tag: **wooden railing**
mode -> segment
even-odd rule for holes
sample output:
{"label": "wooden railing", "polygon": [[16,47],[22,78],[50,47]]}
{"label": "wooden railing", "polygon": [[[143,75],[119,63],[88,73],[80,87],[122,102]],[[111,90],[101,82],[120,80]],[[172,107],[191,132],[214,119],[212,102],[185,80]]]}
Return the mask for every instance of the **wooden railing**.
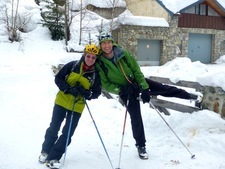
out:
{"label": "wooden railing", "polygon": [[212,29],[225,30],[225,18],[221,17],[213,16],[207,16],[191,14],[183,13],[179,16],[178,23],[178,27],[195,28],[201,28]]}

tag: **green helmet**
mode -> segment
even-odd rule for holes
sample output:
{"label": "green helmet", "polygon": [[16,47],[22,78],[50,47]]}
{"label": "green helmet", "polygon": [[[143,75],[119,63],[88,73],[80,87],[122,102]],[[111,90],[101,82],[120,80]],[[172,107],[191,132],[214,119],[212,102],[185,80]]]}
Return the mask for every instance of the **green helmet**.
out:
{"label": "green helmet", "polygon": [[99,36],[98,37],[99,43],[100,45],[103,41],[107,40],[111,40],[110,41],[114,42],[114,39],[110,32],[101,32]]}

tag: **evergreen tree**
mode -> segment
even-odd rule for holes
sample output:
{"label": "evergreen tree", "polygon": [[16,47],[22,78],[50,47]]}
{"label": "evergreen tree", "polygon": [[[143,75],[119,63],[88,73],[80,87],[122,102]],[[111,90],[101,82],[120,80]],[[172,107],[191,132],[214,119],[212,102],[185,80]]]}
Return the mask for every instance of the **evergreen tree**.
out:
{"label": "evergreen tree", "polygon": [[54,40],[62,40],[64,37],[64,25],[65,25],[64,21],[64,17],[62,9],[60,12],[60,7],[59,5],[54,3],[55,2],[50,2],[46,0],[45,2],[47,3],[46,8],[49,10],[41,12],[41,15],[43,19],[42,21],[42,25],[48,27],[51,33],[51,38]]}

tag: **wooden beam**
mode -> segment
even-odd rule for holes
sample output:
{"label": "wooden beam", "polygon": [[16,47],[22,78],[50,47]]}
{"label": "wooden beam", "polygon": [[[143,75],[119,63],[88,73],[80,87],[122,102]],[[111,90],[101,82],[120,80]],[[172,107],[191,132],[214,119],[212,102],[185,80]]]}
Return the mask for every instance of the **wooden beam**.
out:
{"label": "wooden beam", "polygon": [[207,4],[212,8],[219,14],[223,17],[225,17],[225,11],[218,6],[214,1],[215,0],[206,0]]}
{"label": "wooden beam", "polygon": [[170,109],[186,113],[192,113],[192,112],[201,110],[201,109],[197,107],[187,106],[189,105],[184,105],[182,104],[169,101],[162,100],[157,98],[156,100],[156,98],[152,98],[151,100],[152,104],[158,107],[161,107]]}

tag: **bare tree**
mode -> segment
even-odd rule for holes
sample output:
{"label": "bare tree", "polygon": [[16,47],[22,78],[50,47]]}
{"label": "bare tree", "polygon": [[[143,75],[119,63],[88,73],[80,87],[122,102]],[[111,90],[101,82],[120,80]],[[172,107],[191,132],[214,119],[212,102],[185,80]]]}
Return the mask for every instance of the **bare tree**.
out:
{"label": "bare tree", "polygon": [[31,20],[32,14],[29,12],[23,12],[18,14],[17,25],[17,29],[22,32],[28,32],[29,30],[27,26],[28,24]]}
{"label": "bare tree", "polygon": [[70,27],[72,23],[73,19],[76,15],[71,9],[71,6],[73,6],[74,1],[65,0],[64,12],[65,18],[65,45],[68,45],[68,41],[70,40],[71,33],[70,35]]}
{"label": "bare tree", "polygon": [[17,23],[16,25],[17,21],[18,13],[19,0],[17,0],[16,5],[15,15],[14,12],[14,5],[15,7],[14,2],[14,0],[12,0],[11,7],[12,8],[11,13],[11,23],[8,28],[9,36],[9,40],[13,41],[11,42],[16,41],[20,40],[18,39],[17,30],[18,30],[17,27]]}
{"label": "bare tree", "polygon": [[82,34],[82,25],[83,17],[82,19],[83,15],[83,4],[82,0],[81,0],[80,13],[80,29],[79,42],[79,46],[81,44]]}
{"label": "bare tree", "polygon": [[65,11],[65,25],[64,30],[65,28],[65,45],[67,46],[68,45],[69,37],[69,28],[68,30],[69,26],[68,24],[69,10],[69,5],[68,0],[65,0],[65,6],[64,4],[65,9],[64,13]]}
{"label": "bare tree", "polygon": [[100,33],[104,30],[104,26],[103,19],[101,19],[101,25],[97,27],[99,33]]}
{"label": "bare tree", "polygon": [[[80,0],[80,5],[79,10],[80,11],[74,12],[79,15],[79,45],[81,45],[83,37],[82,38],[82,33],[86,30],[88,26],[87,27],[88,23],[84,25],[83,22],[84,19],[86,15],[86,9],[83,5],[83,0]],[[75,13],[74,15],[75,18]]]}
{"label": "bare tree", "polygon": [[120,0],[107,0],[107,4],[111,9],[111,17],[110,24],[106,26],[106,23],[103,22],[103,20],[101,20],[101,25],[97,27],[99,33],[100,33],[106,29],[106,27],[110,26],[109,27],[109,31],[112,32],[114,19],[115,17],[116,10],[115,10],[119,1]]}
{"label": "bare tree", "polygon": [[119,1],[120,0],[110,0],[108,1],[110,5],[111,7],[112,5],[111,18],[110,27],[110,31],[112,31],[113,24],[115,15],[115,9]]}
{"label": "bare tree", "polygon": [[19,35],[18,30],[22,32],[26,32],[27,30],[27,25],[30,21],[31,17],[31,14],[26,12],[22,13],[19,13],[18,8],[19,10],[19,1],[21,0],[12,0],[10,6],[11,4],[11,8],[8,6],[6,1],[1,7],[2,10],[1,11],[3,15],[3,16],[1,19],[5,25],[5,27],[8,33],[9,39],[11,42],[15,41],[19,41],[21,40]]}
{"label": "bare tree", "polygon": [[[88,14],[87,11],[86,7],[83,4],[83,0],[80,0],[80,4],[79,9],[74,11],[69,7],[73,6],[73,1],[75,0],[66,0],[67,5],[65,7],[65,21],[67,21],[66,27],[65,25],[65,31],[69,30],[70,27],[73,21],[74,24],[76,21],[78,25],[79,23],[79,38],[78,42],[80,46],[81,45],[83,40],[84,40],[83,35],[83,33],[87,34],[91,31],[92,31],[90,26],[91,22],[91,20],[88,20],[84,22],[85,16]],[[88,38],[90,44],[91,39],[90,34]],[[77,18],[77,19],[78,20],[74,20],[75,16]],[[68,45],[67,39],[66,41],[66,45]],[[68,37],[70,34],[71,33],[68,33]],[[68,28],[67,30],[66,28],[67,26]],[[77,17],[76,16],[80,15]],[[69,38],[68,39],[69,41]]]}

